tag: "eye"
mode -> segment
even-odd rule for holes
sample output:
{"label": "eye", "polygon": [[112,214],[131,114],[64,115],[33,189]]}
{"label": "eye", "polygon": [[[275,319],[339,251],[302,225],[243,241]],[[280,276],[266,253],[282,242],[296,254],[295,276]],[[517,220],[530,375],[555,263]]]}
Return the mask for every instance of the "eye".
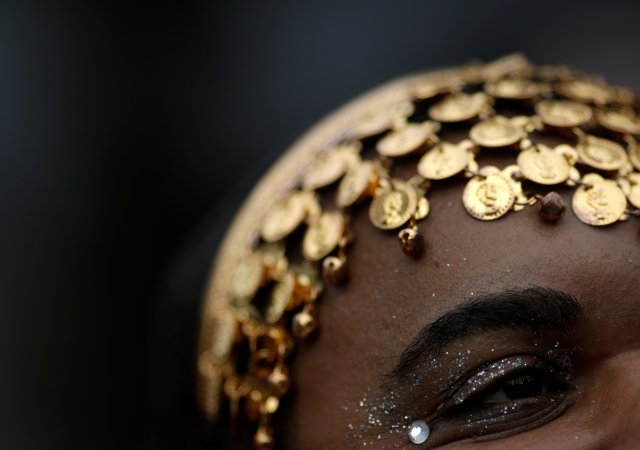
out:
{"label": "eye", "polygon": [[506,379],[499,381],[483,400],[486,403],[494,403],[512,401],[542,396],[552,392],[556,392],[564,388],[563,384],[558,382],[554,373],[546,373],[542,371],[534,369],[525,369],[523,372],[514,374]]}
{"label": "eye", "polygon": [[570,372],[560,368],[551,362],[536,356],[519,356],[506,358],[486,365],[478,369],[456,384],[448,400],[441,404],[433,421],[433,434],[443,434],[448,442],[471,437],[475,438],[492,439],[514,434],[540,426],[558,417],[566,408],[570,402],[573,387],[570,383]]}

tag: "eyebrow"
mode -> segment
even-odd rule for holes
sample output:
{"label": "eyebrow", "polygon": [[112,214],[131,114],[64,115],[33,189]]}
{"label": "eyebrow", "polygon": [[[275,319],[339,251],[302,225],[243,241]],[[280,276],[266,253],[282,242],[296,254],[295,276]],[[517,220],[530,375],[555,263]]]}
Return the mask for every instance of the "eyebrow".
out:
{"label": "eyebrow", "polygon": [[570,328],[584,315],[581,306],[573,296],[561,291],[538,287],[532,287],[523,289],[509,289],[498,293],[486,294],[467,300],[422,329],[403,352],[398,362],[390,374],[391,378],[404,379],[427,354],[437,354],[448,344],[459,339],[484,332],[506,329],[547,329],[552,328],[562,332]]}

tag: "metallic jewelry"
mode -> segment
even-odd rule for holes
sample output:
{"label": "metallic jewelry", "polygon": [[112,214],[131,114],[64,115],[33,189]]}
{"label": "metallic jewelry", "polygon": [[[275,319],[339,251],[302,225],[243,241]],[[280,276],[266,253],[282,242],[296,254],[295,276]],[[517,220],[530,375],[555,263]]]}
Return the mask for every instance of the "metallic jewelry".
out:
{"label": "metallic jewelry", "polygon": [[[198,405],[208,419],[216,419],[225,404],[232,419],[245,419],[255,423],[254,445],[261,450],[275,446],[270,417],[277,411],[281,399],[292,388],[289,359],[297,340],[305,339],[318,330],[317,303],[326,285],[343,283],[347,280],[351,209],[358,203],[368,203],[369,221],[382,232],[396,231],[401,249],[413,258],[421,254],[424,238],[417,224],[431,214],[428,193],[446,180],[456,177],[467,181],[462,193],[463,208],[475,219],[489,222],[538,203],[540,217],[547,222],[558,222],[567,209],[561,196],[555,191],[534,195],[527,192],[528,187],[563,186],[575,187],[571,207],[578,220],[593,226],[604,226],[639,215],[640,193],[640,102],[627,89],[605,85],[566,67],[535,67],[518,54],[490,63],[414,76],[393,82],[343,108],[300,140],[256,187],[225,237],[205,295],[197,364]],[[484,152],[512,152],[515,162],[504,168],[477,164],[477,156]],[[409,440],[417,445],[427,440],[431,429],[420,419],[409,426]],[[394,164],[414,158],[417,173],[406,180],[396,175]],[[467,131],[466,139],[455,142],[445,139],[447,126]],[[552,134],[563,143],[552,148],[537,141],[539,134]],[[529,115],[510,116],[503,103],[507,102]]]}
{"label": "metallic jewelry", "polygon": [[408,434],[410,442],[414,444],[421,444],[427,441],[429,437],[430,433],[430,429],[428,425],[425,421],[421,420],[417,420],[412,422],[409,428]]}

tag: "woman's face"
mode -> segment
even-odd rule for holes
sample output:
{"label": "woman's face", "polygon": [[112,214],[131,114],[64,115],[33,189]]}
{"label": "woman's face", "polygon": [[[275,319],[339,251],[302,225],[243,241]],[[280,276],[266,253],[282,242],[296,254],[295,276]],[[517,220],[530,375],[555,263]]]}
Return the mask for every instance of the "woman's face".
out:
{"label": "woman's face", "polygon": [[[418,259],[409,258],[400,251],[395,233],[384,233],[371,226],[364,208],[353,214],[355,240],[349,252],[350,279],[344,288],[329,288],[318,305],[320,329],[317,338],[300,346],[293,363],[295,391],[286,402],[277,432],[287,448],[296,449],[472,447],[482,449],[515,448],[631,448],[640,441],[640,238],[637,219],[602,228],[584,225],[569,211],[556,225],[543,222],[534,207],[491,222],[479,222],[463,211],[461,181],[440,184],[430,195],[431,215],[419,225],[426,242],[426,252]],[[406,426],[419,419],[431,425],[431,437],[422,445],[409,443]],[[561,192],[570,206],[572,189]]]}

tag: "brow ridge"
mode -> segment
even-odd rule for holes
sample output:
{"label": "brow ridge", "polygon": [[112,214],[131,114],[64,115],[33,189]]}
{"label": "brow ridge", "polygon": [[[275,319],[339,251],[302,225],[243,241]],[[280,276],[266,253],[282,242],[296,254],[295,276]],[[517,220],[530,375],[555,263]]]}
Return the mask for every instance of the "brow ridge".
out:
{"label": "brow ridge", "polygon": [[394,378],[401,379],[408,373],[426,356],[440,353],[445,346],[456,340],[481,333],[503,329],[547,329],[551,328],[563,331],[573,327],[583,315],[582,306],[572,295],[558,290],[535,286],[524,288],[510,288],[500,292],[484,294],[467,300],[431,323],[423,327],[403,352],[390,375]]}

